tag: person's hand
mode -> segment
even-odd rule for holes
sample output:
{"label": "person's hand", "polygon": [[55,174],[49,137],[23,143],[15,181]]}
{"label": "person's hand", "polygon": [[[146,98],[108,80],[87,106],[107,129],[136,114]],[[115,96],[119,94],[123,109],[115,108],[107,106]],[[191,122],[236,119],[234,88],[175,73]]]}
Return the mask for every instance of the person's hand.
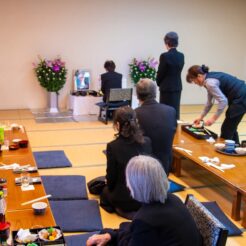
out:
{"label": "person's hand", "polygon": [[211,118],[209,119],[204,122],[205,126],[210,126],[215,122],[214,118]]}
{"label": "person's hand", "polygon": [[196,118],[193,122],[194,123],[192,124],[199,125],[201,120],[202,120],[202,117],[200,117]]}
{"label": "person's hand", "polygon": [[86,246],[95,246],[93,245],[99,246],[103,246],[107,245],[107,244],[111,239],[111,237],[109,233],[104,233],[106,234],[94,234],[93,236],[89,237],[86,243]]}

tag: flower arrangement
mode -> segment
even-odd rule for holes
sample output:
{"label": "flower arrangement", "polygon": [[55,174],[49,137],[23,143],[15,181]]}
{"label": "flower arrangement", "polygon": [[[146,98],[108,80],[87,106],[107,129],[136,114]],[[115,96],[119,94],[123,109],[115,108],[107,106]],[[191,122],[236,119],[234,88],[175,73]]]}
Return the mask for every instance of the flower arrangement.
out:
{"label": "flower arrangement", "polygon": [[47,89],[48,92],[55,92],[58,94],[59,90],[62,89],[66,81],[67,70],[65,67],[65,63],[59,58],[57,58],[53,60],[49,60],[43,59],[39,57],[40,61],[38,64],[34,64],[34,69],[41,86]]}
{"label": "flower arrangement", "polygon": [[156,79],[156,67],[158,63],[154,58],[148,58],[148,60],[137,60],[135,57],[130,65],[129,63],[130,70],[130,74],[132,79],[135,84],[142,78],[147,78],[151,79],[155,81]]}

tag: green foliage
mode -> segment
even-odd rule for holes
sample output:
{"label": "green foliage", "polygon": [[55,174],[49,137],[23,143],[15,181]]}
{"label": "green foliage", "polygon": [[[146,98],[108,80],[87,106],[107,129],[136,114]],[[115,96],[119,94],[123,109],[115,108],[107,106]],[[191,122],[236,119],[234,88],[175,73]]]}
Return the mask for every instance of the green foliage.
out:
{"label": "green foliage", "polygon": [[57,59],[51,60],[45,60],[40,59],[40,61],[37,65],[36,64],[34,69],[38,80],[39,81],[41,86],[45,88],[49,92],[55,92],[58,94],[59,90],[62,89],[66,81],[67,70],[65,67],[65,63],[60,60],[62,59],[58,58]]}
{"label": "green foliage", "polygon": [[142,78],[148,78],[153,80],[154,82],[156,79],[156,67],[158,63],[154,58],[146,60],[137,60],[135,57],[130,65],[129,63],[130,70],[130,74],[134,84],[135,84]]}

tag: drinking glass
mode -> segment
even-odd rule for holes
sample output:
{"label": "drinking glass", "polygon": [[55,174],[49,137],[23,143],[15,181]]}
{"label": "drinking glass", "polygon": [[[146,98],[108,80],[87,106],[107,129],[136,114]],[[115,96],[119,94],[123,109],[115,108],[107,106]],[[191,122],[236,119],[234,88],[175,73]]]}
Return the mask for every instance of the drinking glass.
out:
{"label": "drinking glass", "polygon": [[30,175],[27,171],[23,171],[21,174],[21,186],[24,187],[28,187],[30,182]]}

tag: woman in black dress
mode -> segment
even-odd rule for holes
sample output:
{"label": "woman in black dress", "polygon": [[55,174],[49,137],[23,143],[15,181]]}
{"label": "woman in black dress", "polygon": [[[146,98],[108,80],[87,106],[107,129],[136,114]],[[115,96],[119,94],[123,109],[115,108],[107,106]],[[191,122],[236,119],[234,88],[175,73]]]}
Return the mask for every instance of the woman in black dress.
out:
{"label": "woman in black dress", "polygon": [[115,211],[119,214],[124,217],[130,218],[134,214],[130,212],[137,211],[140,207],[140,203],[131,198],[130,193],[126,185],[125,175],[125,171],[128,161],[133,157],[142,154],[150,155],[152,152],[151,141],[148,137],[144,137],[140,129],[136,119],[136,114],[134,110],[127,106],[116,110],[113,124],[115,129],[117,130],[116,139],[107,144],[107,159],[106,182],[106,186],[103,191],[100,197],[100,204],[106,211],[111,212]]}

